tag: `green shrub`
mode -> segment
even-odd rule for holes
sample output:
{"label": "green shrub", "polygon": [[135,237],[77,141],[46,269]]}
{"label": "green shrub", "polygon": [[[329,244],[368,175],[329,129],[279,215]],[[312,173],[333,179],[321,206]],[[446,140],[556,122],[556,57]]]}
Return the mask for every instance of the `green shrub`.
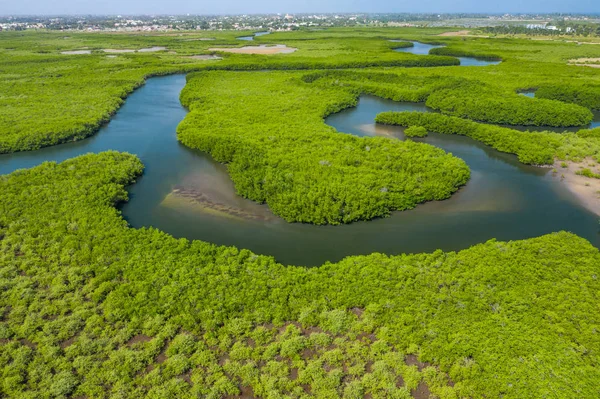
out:
{"label": "green shrub", "polygon": [[406,128],[404,131],[405,136],[408,137],[426,137],[428,132],[427,131],[424,127],[420,126],[413,126]]}

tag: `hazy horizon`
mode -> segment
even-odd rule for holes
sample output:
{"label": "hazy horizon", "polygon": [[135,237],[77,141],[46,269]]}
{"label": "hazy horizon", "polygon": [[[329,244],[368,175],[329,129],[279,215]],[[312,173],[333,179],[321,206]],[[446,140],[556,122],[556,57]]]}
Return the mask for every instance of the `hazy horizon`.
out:
{"label": "hazy horizon", "polygon": [[306,0],[300,4],[298,2],[271,0],[257,0],[253,2],[244,2],[237,0],[224,0],[217,2],[194,3],[186,0],[161,1],[157,0],[107,0],[103,1],[63,0],[52,2],[45,0],[36,0],[8,1],[2,0],[0,15],[151,15],[182,15],[186,14],[201,15],[273,14],[280,13],[425,13],[429,14],[442,13],[480,13],[484,14],[523,13],[579,13],[591,14],[600,12],[600,7],[596,0],[579,0],[567,2],[563,0],[536,0],[526,1],[508,0],[504,2],[483,2],[476,0],[458,0],[450,4],[442,0],[407,1],[403,0],[392,2],[385,0]]}

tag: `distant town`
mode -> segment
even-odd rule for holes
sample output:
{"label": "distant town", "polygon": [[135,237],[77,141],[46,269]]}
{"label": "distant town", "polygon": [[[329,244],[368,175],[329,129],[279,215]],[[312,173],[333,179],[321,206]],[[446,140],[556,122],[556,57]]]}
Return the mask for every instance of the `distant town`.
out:
{"label": "distant town", "polygon": [[473,14],[365,14],[276,14],[254,15],[174,15],[170,16],[160,15],[68,16],[0,16],[0,30],[43,30],[130,32],[209,30],[245,30],[286,31],[310,28],[369,26],[453,26],[470,28],[491,27],[501,31],[512,31],[517,34],[521,30],[538,31],[549,33],[599,35],[600,15],[538,14],[509,14],[495,15]]}

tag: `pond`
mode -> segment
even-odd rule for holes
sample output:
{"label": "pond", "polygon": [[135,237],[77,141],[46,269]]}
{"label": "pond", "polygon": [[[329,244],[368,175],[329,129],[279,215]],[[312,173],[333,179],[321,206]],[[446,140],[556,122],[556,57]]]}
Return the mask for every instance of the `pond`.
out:
{"label": "pond", "polygon": [[[428,55],[431,49],[436,48],[445,47],[445,45],[435,45],[427,44],[415,41],[408,41],[413,43],[413,47],[398,48],[394,51],[409,53],[419,55]],[[494,60],[487,60],[478,58],[470,57],[457,57],[460,61],[460,66],[479,66],[498,65],[502,61]],[[393,42],[408,42],[403,40],[390,40]]]}
{"label": "pond", "polygon": [[[134,227],[153,226],[176,236],[245,248],[261,254],[272,255],[285,264],[318,265],[326,261],[336,261],[346,256],[376,252],[394,254],[432,251],[436,249],[459,250],[492,238],[503,240],[527,238],[561,230],[569,230],[600,246],[597,216],[584,209],[573,195],[545,169],[520,164],[514,155],[500,153],[466,137],[432,134],[423,141],[444,149],[465,160],[471,169],[472,176],[470,182],[448,200],[423,204],[413,210],[395,213],[388,218],[339,226],[320,226],[288,223],[273,215],[268,208],[237,196],[225,166],[215,162],[207,155],[179,144],[176,139],[176,126],[187,115],[179,100],[179,93],[186,83],[183,75],[150,78],[146,84],[131,94],[110,122],[95,135],[84,140],[28,152],[0,155],[0,174],[9,173],[16,169],[32,167],[44,161],[61,161],[81,154],[112,149],[137,154],[146,166],[144,175],[133,185],[129,187],[130,201],[121,207],[124,218]],[[377,113],[390,110],[420,110],[421,104],[401,103],[364,96],[357,107],[329,116],[326,122],[340,131],[361,136],[380,135],[404,139],[401,128],[374,125],[373,120]]]}

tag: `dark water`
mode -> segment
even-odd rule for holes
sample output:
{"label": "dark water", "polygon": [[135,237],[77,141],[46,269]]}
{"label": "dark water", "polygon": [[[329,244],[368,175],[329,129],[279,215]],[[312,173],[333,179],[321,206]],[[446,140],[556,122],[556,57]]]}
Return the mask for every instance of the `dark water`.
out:
{"label": "dark water", "polygon": [[[80,154],[111,149],[133,153],[139,156],[146,166],[145,174],[130,188],[130,201],[122,207],[123,215],[133,227],[153,226],[176,236],[247,248],[257,253],[272,255],[285,264],[318,265],[328,260],[335,261],[349,255],[377,252],[392,254],[438,250],[458,250],[494,237],[503,240],[527,238],[561,230],[570,230],[600,246],[598,217],[582,208],[571,194],[547,170],[519,164],[514,156],[500,153],[465,137],[433,134],[424,141],[449,151],[465,160],[471,168],[472,177],[468,184],[449,200],[426,203],[411,211],[397,212],[388,218],[339,226],[319,226],[286,223],[269,212],[268,208],[236,196],[225,167],[211,160],[209,156],[186,148],[176,141],[176,127],[186,113],[179,103],[178,94],[185,84],[184,76],[150,78],[147,84],[132,94],[110,123],[90,139],[34,151],[0,156],[0,173],[8,173],[19,168],[31,167],[47,160],[60,161]],[[420,104],[400,103],[363,96],[358,107],[333,115],[326,122],[341,131],[361,136],[384,135],[403,139],[402,129],[375,125],[373,121],[376,114],[383,111],[417,109]],[[188,197],[177,194],[178,190],[201,196],[199,201],[190,201]]]}
{"label": "dark water", "polygon": [[[445,45],[435,45],[427,44],[415,41],[410,41],[415,46],[404,48],[398,48],[394,50],[398,52],[403,52],[410,53],[418,55],[428,55],[431,49],[436,48],[445,47]],[[457,57],[460,61],[460,66],[478,66],[497,65],[502,61],[493,61],[481,59],[470,57]],[[405,42],[407,41],[401,40],[390,40],[393,42]]]}
{"label": "dark water", "polygon": [[266,35],[270,33],[270,31],[266,31],[262,32],[257,32],[253,35],[249,36],[237,37],[238,40],[253,41],[255,36],[256,37]]}

